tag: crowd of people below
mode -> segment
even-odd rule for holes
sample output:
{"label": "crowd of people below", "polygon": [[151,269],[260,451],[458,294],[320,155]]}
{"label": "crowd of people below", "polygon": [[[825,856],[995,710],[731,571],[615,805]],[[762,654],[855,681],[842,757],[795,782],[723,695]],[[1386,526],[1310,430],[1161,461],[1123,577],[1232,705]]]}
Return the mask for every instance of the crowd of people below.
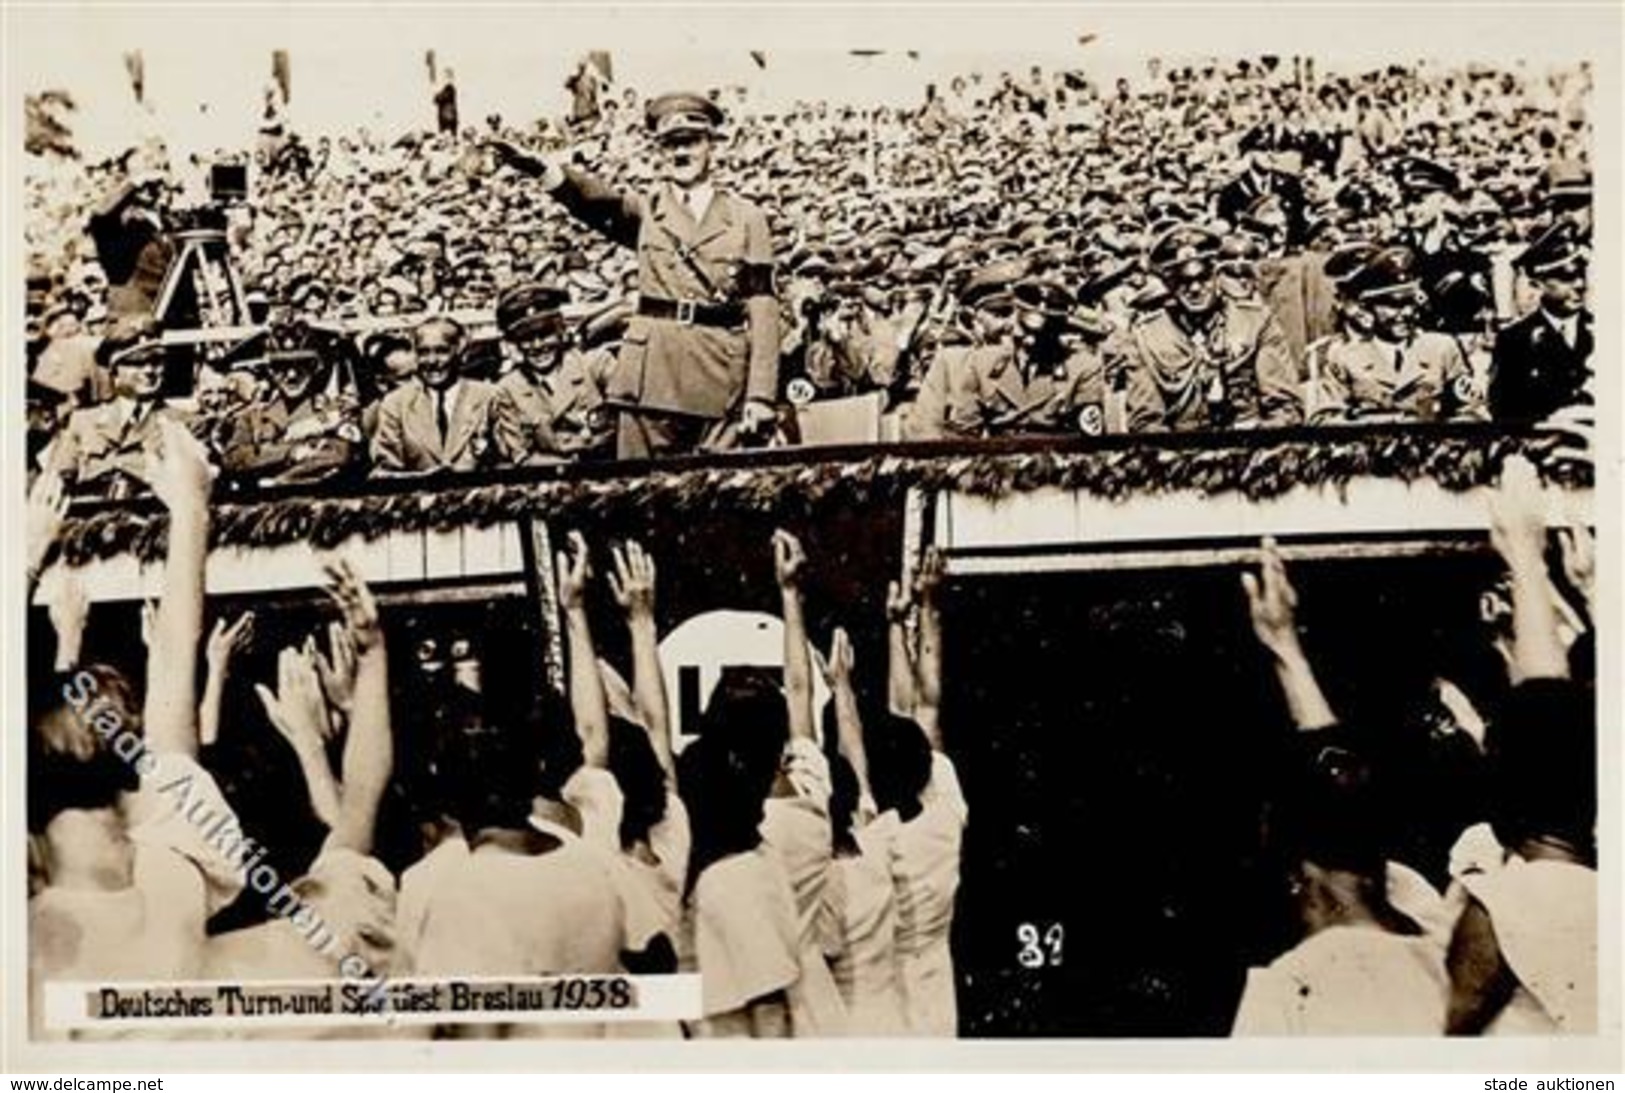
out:
{"label": "crowd of people below", "polygon": [[[225,242],[164,292],[181,223],[144,151],[95,169],[72,163],[30,178],[30,451],[81,493],[126,496],[159,417],[185,419],[237,482],[311,481],[802,443],[1183,431],[1390,421],[1489,420],[1524,423],[1592,413],[1589,73],[1404,67],[1340,76],[1268,59],[1160,70],[1142,89],[1103,89],[1070,72],[958,81],[914,110],[803,108],[768,115],[723,94],[600,94],[590,114],[521,131],[500,122],[385,142],[368,133],[306,147],[287,134],[262,151],[252,196],[201,218]],[[258,333],[205,350],[173,333],[221,313]]]}
{"label": "crowd of people below", "polygon": [[[36,1023],[42,986],[54,982],[337,979],[698,972],[703,1004],[691,1021],[438,1026],[440,1036],[954,1036],[959,1030],[952,932],[968,806],[940,727],[953,716],[943,677],[943,556],[929,551],[911,583],[888,589],[884,694],[857,685],[852,641],[837,624],[824,657],[811,651],[804,601],[815,571],[796,536],[780,530],[770,544],[784,630],[783,670],[726,672],[681,741],[673,734],[655,623],[656,561],[634,541],[598,550],[631,654],[630,684],[598,656],[589,604],[593,549],[573,532],[555,567],[568,703],[500,704],[468,650],[424,640],[412,653],[424,683],[405,698],[385,644],[410,637],[383,625],[373,594],[342,559],[326,564],[335,620],[281,649],[274,678],[251,681],[265,720],[288,744],[304,787],[275,786],[270,820],[249,830],[222,745],[255,731],[246,710],[224,702],[233,671],[268,619],[219,617],[205,639],[204,565],[215,467],[185,428],[167,420],[146,478],[170,515],[161,598],[146,625],[145,677],[83,655],[88,605],[70,574],[43,590],[57,641],[30,651],[48,683],[34,689],[28,749],[30,967]],[[1506,570],[1483,611],[1506,675],[1495,701],[1443,686],[1438,741],[1458,753],[1451,781],[1421,795],[1456,803],[1441,814],[1393,787],[1416,772],[1390,769],[1372,726],[1343,725],[1323,694],[1298,624],[1297,597],[1273,543],[1241,581],[1264,668],[1277,678],[1292,726],[1259,818],[1258,860],[1275,862],[1297,927],[1295,943],[1249,975],[1234,1020],[1235,1035],[1594,1033],[1597,998],[1593,549],[1585,528],[1560,531],[1561,567],[1548,573],[1549,537],[1536,470],[1510,456],[1492,498],[1491,541]],[[66,512],[60,487],[43,478],[32,499],[28,532],[36,572]],[[323,835],[284,875],[261,876],[304,798]],[[385,864],[380,819],[387,801],[404,801],[413,849]],[[1411,855],[1424,813],[1455,842],[1446,862]],[[258,907],[228,925],[217,915],[236,899]],[[820,724],[813,697],[817,673],[831,695]],[[310,944],[310,921],[321,923],[327,945]]]}

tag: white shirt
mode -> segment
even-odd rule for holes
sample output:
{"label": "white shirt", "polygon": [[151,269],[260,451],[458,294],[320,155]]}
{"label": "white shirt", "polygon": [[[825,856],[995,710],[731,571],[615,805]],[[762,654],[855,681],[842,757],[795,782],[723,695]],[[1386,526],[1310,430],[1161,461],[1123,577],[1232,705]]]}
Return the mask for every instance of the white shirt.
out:
{"label": "white shirt", "polygon": [[226,816],[217,830],[226,831],[238,824],[212,776],[191,758],[176,754],[161,755],[158,784],[168,786],[187,778],[184,800],[180,788],[163,795],[148,787],[141,790],[143,818],[128,831],[134,852],[132,885],[113,891],[47,886],[29,902],[30,971],[35,989],[47,982],[179,981],[203,977],[207,918],[236,899],[245,883],[240,865],[209,839],[217,817]]}
{"label": "white shirt", "polygon": [[1513,998],[1485,1030],[1488,1035],[1531,1034],[1537,1035],[1568,1034],[1594,1035],[1597,1029],[1598,991],[1597,872],[1578,864],[1549,860],[1530,861],[1510,854],[1497,866],[1464,872],[1459,880],[1489,913],[1502,956],[1519,982]]}
{"label": "white shirt", "polygon": [[1445,1029],[1450,987],[1442,950],[1426,936],[1401,936],[1368,926],[1334,926],[1317,932],[1265,968],[1250,969],[1233,1029],[1232,1036],[1414,1035],[1441,1036]]}
{"label": "white shirt", "polygon": [[715,197],[715,187],[709,183],[702,182],[686,190],[673,188],[696,224],[702,222]]}
{"label": "white shirt", "polygon": [[1559,333],[1568,347],[1572,349],[1576,346],[1578,339],[1579,314],[1575,314],[1567,317],[1560,317],[1542,307],[1542,314],[1550,326]]}
{"label": "white shirt", "polygon": [[825,958],[838,948],[838,933],[829,915],[825,897],[833,859],[831,825],[828,808],[832,782],[827,760],[813,740],[795,739],[788,742],[783,759],[785,774],[794,792],[792,796],[770,798],[765,804],[761,832],[764,848],[773,854],[789,879],[797,917],[797,957],[800,975],[788,993],[794,1035],[799,1038],[843,1035],[846,1028],[846,1009]]}
{"label": "white shirt", "polygon": [[913,1035],[947,1037],[957,1036],[957,1008],[953,964],[949,941],[955,899],[960,879],[960,851],[968,810],[951,760],[940,751],[932,755],[932,775],[922,798],[922,811],[911,820],[899,825],[891,841],[891,870],[897,902],[897,942],[908,1031]]}

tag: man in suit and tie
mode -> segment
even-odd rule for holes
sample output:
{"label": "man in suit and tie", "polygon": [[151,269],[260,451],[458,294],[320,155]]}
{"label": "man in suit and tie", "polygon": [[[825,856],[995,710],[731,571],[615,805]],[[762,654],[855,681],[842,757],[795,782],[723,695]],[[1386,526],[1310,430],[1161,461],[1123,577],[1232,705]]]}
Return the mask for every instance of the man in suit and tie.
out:
{"label": "man in suit and tie", "polygon": [[425,320],[414,330],[415,378],[387,393],[380,405],[377,428],[371,442],[374,475],[391,476],[472,470],[492,464],[498,455],[494,434],[498,393],[494,385],[462,376],[462,355],[467,340],[464,328],[450,317],[436,316]]}
{"label": "man in suit and tie", "polygon": [[1495,339],[1488,396],[1492,415],[1497,421],[1539,421],[1568,406],[1593,405],[1591,355],[1593,348],[1593,316],[1585,306],[1587,255],[1579,226],[1570,220],[1559,220],[1528,247],[1515,263],[1538,289],[1541,302],[1531,313],[1504,328]]}
{"label": "man in suit and tie", "polygon": [[775,296],[772,241],[764,212],[752,202],[714,186],[711,175],[713,148],[723,116],[716,104],[697,94],[675,92],[650,101],[645,117],[661,156],[664,181],[647,194],[624,194],[574,167],[539,158],[502,141],[493,145],[501,158],[521,171],[540,178],[544,187],[578,219],[638,254],[638,311],[629,324],[608,395],[618,408],[617,455],[623,459],[729,448],[766,434],[775,423],[778,388],[779,306]]}
{"label": "man in suit and tie", "polygon": [[62,432],[41,457],[46,469],[59,473],[75,494],[112,499],[122,499],[142,490],[148,451],[158,440],[159,418],[172,413],[163,404],[162,393],[167,367],[167,349],[149,319],[128,324],[103,341],[96,351],[97,362],[110,371],[114,397],[109,401],[73,411]]}

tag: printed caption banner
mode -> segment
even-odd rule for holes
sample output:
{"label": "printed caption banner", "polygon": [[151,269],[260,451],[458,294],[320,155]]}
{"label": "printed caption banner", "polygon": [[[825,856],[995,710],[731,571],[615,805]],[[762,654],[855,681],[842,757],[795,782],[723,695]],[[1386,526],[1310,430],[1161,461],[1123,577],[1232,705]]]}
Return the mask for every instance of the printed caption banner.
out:
{"label": "printed caption banner", "polygon": [[398,979],[377,983],[326,981],[189,982],[185,983],[51,983],[45,990],[45,1022],[51,1029],[234,1028],[502,1023],[566,1024],[696,1019],[701,1016],[701,977],[696,974],[641,976],[578,976],[515,978]]}

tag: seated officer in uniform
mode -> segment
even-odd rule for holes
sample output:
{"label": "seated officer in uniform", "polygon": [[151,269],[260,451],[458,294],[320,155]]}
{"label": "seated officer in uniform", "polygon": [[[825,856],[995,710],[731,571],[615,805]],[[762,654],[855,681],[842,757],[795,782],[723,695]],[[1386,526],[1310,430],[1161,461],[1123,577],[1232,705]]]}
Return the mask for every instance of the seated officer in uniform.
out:
{"label": "seated officer in uniform", "polygon": [[43,455],[44,466],[60,475],[73,494],[120,500],[144,489],[143,476],[149,449],[158,442],[160,417],[174,413],[164,406],[162,395],[168,360],[167,350],[151,321],[144,320],[124,325],[97,348],[97,363],[109,370],[114,394],[112,400],[73,411],[61,433]]}
{"label": "seated officer in uniform", "polygon": [[359,422],[359,405],[353,393],[345,389],[329,395],[325,389],[332,370],[318,335],[300,320],[272,327],[266,336],[264,355],[255,363],[269,382],[259,395],[229,418],[221,444],[223,471],[229,476],[268,485],[326,480],[350,468],[358,457],[363,438]]}
{"label": "seated officer in uniform", "polygon": [[1148,262],[1169,291],[1166,302],[1139,317],[1111,344],[1123,357],[1127,427],[1131,431],[1193,431],[1264,426],[1280,427],[1300,424],[1303,417],[1301,369],[1278,322],[1263,303],[1230,297],[1219,291],[1217,260],[1221,247],[1217,235],[1197,225],[1171,227],[1151,247]]}
{"label": "seated officer in uniform", "polygon": [[1482,419],[1482,399],[1459,341],[1449,334],[1417,330],[1418,318],[1427,301],[1415,278],[1416,256],[1409,247],[1388,247],[1374,251],[1341,286],[1370,315],[1370,336],[1345,333],[1317,345],[1315,423],[1364,421]]}
{"label": "seated officer in uniform", "polygon": [[583,350],[574,346],[561,309],[568,299],[566,290],[550,284],[526,283],[507,289],[497,301],[496,316],[504,341],[517,352],[513,367],[497,381],[496,436],[505,459],[516,464],[556,462],[567,457],[587,458],[613,455],[614,423],[605,403],[604,388],[616,361],[604,349]]}
{"label": "seated officer in uniform", "polygon": [[467,340],[464,328],[450,317],[434,316],[423,321],[414,329],[414,352],[417,364],[417,376],[386,394],[380,405],[377,430],[371,442],[374,475],[385,476],[428,474],[443,471],[468,471],[496,463],[498,455],[494,433],[498,395],[494,384],[462,377],[463,351]]}
{"label": "seated officer in uniform", "polygon": [[1538,421],[1570,405],[1591,405],[1594,400],[1590,387],[1592,378],[1593,316],[1585,306],[1587,253],[1577,224],[1567,219],[1557,221],[1521,254],[1515,262],[1541,293],[1538,308],[1500,331],[1493,349],[1488,405],[1497,421]]}
{"label": "seated officer in uniform", "polygon": [[646,120],[661,153],[663,182],[646,194],[625,194],[574,168],[534,156],[506,142],[493,143],[500,158],[527,174],[540,177],[544,187],[578,219],[623,246],[636,248],[638,259],[638,312],[628,325],[609,395],[619,409],[617,452],[621,459],[730,448],[747,439],[764,437],[777,421],[779,314],[773,279],[773,243],[764,212],[753,203],[713,184],[711,155],[723,114],[717,106],[698,94],[676,93],[656,97],[647,107]]}
{"label": "seated officer in uniform", "polygon": [[910,440],[1023,435],[1095,435],[1105,429],[1105,380],[1098,346],[1088,341],[1069,351],[1062,342],[1070,323],[1061,292],[1044,283],[1023,279],[1020,264],[1002,263],[972,276],[961,293],[961,306],[966,310],[975,345],[942,348],[934,357],[906,421],[905,436]]}

